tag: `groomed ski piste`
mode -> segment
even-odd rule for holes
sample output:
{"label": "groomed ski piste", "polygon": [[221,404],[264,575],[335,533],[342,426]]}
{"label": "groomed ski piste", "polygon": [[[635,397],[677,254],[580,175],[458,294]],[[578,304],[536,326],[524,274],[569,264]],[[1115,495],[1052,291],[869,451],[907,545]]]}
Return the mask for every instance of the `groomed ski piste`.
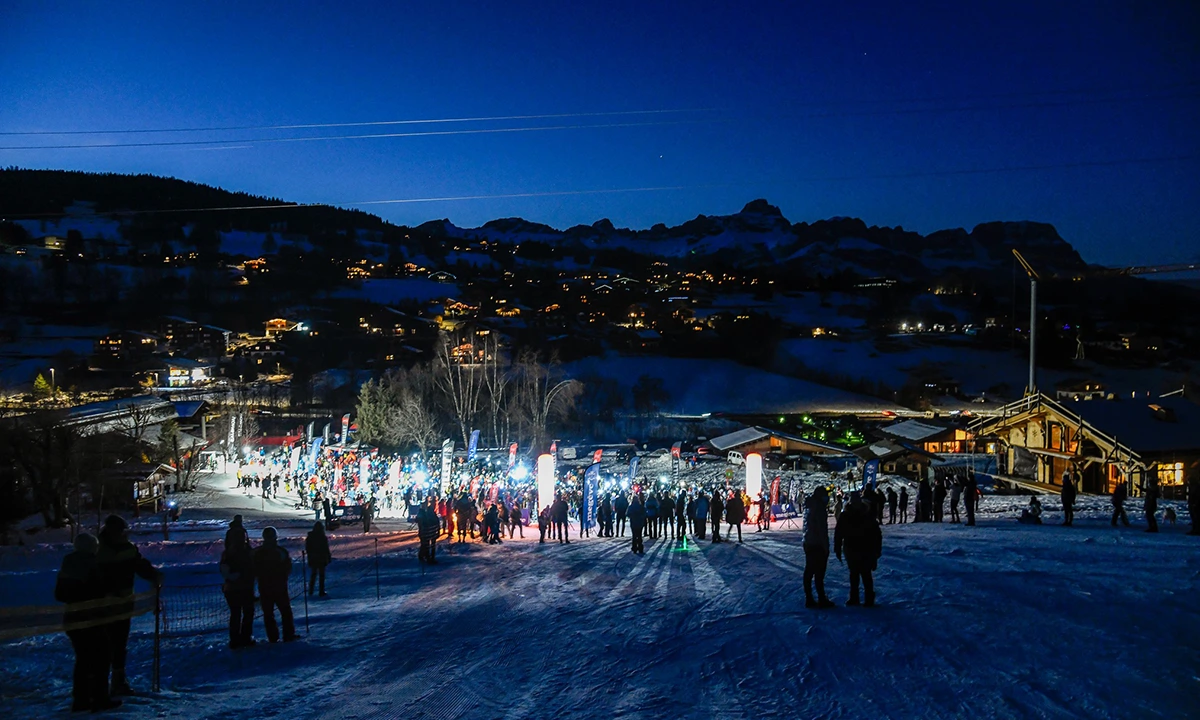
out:
{"label": "groomed ski piste", "polygon": [[[572,538],[571,544],[539,543],[536,527],[498,545],[440,543],[438,566],[420,567],[415,534],[392,520],[364,537],[359,526],[332,532],[335,561],[329,568],[329,600],[309,602],[309,629],[302,642],[270,645],[256,619],[257,647],[231,652],[225,629],[163,639],[161,692],[150,693],[153,619],[135,619],[128,668],[138,694],[109,715],[131,718],[744,718],[1142,718],[1200,717],[1200,538],[1189,536],[1184,504],[1171,502],[1180,522],[1148,535],[1138,502],[1127,503],[1133,527],[1110,527],[1108,497],[1083,497],[1074,528],[1062,527],[1057,497],[1045,498],[1045,525],[1018,525],[1015,512],[1028,498],[986,496],[975,528],[947,523],[884,525],[884,549],[876,575],[877,607],[844,607],[849,585],[845,568],[831,554],[826,588],[839,607],[813,611],[803,606],[801,534],[797,528],[743,526],[744,544],[647,539],[644,557],[629,553],[629,538]],[[134,541],[166,574],[166,586],[214,582],[225,518],[242,511],[256,545],[264,526],[276,525],[296,557],[312,517],[282,503],[240,496],[224,478],[213,477],[194,500],[167,542],[153,520],[135,523]],[[66,636],[61,633],[4,643],[0,698],[7,719],[68,717],[72,655]],[[68,545],[51,542],[0,549],[0,604],[51,604],[54,575]],[[378,600],[374,540],[380,545]],[[303,603],[293,603],[303,635]]]}

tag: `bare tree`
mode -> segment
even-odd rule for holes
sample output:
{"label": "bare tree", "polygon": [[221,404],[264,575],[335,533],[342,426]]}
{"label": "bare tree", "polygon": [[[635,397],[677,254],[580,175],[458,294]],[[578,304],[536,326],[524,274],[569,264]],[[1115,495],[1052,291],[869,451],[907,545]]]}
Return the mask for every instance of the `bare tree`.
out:
{"label": "bare tree", "polygon": [[532,350],[523,351],[517,364],[515,386],[515,403],[529,446],[537,451],[545,446],[550,422],[564,418],[573,407],[583,388],[582,384],[577,380],[566,378],[556,357],[552,356],[549,363],[543,365]]}
{"label": "bare tree", "polygon": [[449,332],[440,335],[434,369],[434,378],[451,411],[451,416],[460,433],[464,447],[468,446],[470,431],[479,415],[484,385],[484,373],[478,360],[479,351],[472,337],[452,336]]}
{"label": "bare tree", "polygon": [[508,392],[513,379],[513,373],[507,357],[503,354],[497,334],[491,333],[483,344],[482,372],[487,398],[489,414],[488,420],[493,447],[503,447],[509,443],[509,404],[511,399]]}

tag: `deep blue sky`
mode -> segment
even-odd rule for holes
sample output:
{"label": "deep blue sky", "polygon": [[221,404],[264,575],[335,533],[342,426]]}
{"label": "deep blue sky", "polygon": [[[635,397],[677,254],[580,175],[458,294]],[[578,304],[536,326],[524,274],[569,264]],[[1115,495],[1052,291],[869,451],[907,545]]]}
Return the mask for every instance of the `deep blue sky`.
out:
{"label": "deep blue sky", "polygon": [[[839,215],[926,232],[1000,219],[1049,221],[1092,262],[1117,264],[1188,260],[1200,256],[1200,13],[1195,2],[855,2],[833,3],[575,2],[407,3],[60,3],[2,0],[0,15],[0,131],[174,128],[647,110],[705,110],[684,114],[369,128],[150,135],[0,137],[0,145],[160,141],[688,120],[684,123],[531,132],[272,144],[226,149],[178,147],[0,151],[0,165],[162,174],[302,202],[415,198],[674,186],[679,190],[385,205],[364,208],[405,225],[443,217],[465,226],[515,214],[561,227],[608,217],[619,226],[641,227],[736,211],[748,200],[765,196],[795,222]],[[959,175],[880,177],[957,170],[1074,164],[1191,155],[1173,162]]]}

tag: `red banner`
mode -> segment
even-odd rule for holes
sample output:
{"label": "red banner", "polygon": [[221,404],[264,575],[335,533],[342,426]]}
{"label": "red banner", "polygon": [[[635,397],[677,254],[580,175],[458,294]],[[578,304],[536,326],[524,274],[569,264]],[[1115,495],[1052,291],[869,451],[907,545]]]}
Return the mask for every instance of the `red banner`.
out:
{"label": "red banner", "polygon": [[600,463],[603,453],[603,449],[597,449],[593,455],[593,463]]}
{"label": "red banner", "polygon": [[510,446],[509,459],[509,463],[508,465],[510,470],[515,466],[518,447],[518,443],[512,443]]}
{"label": "red banner", "polygon": [[777,476],[771,483],[770,500],[771,505],[779,505],[779,493],[781,478]]}

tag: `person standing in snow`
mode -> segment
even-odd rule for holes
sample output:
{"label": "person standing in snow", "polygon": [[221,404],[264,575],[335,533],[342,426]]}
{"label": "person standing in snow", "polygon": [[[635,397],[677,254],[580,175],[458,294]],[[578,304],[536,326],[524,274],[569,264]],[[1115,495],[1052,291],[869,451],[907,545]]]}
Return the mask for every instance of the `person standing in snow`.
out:
{"label": "person standing in snow", "polygon": [[732,537],[731,529],[736,526],[739,544],[743,543],[741,528],[742,523],[745,519],[745,506],[741,497],[735,492],[733,497],[728,500],[726,508],[726,520],[728,524],[726,533],[726,537]]}
{"label": "person standing in snow", "polygon": [[759,520],[760,530],[770,531],[771,513],[770,496],[765,492],[761,492],[759,499]]}
{"label": "person standing in snow", "polygon": [[907,487],[906,485],[901,487],[898,503],[900,512],[900,517],[899,522],[903,524],[909,521],[908,515],[909,497]]}
{"label": "person standing in snow", "polygon": [[99,535],[99,547],[97,555],[97,565],[104,580],[107,596],[126,600],[111,607],[111,614],[115,619],[105,626],[107,634],[109,655],[111,666],[111,695],[130,695],[134,694],[127,681],[126,670],[127,647],[134,605],[133,596],[135,575],[158,586],[162,584],[162,574],[147,561],[128,539],[128,525],[120,516],[110,515],[106,519]]}
{"label": "person standing in snow", "polygon": [[850,505],[835,528],[834,548],[839,561],[843,561],[843,550],[845,554],[844,561],[850,572],[850,596],[846,605],[859,605],[858,588],[861,579],[864,592],[863,604],[869,607],[874,606],[875,596],[872,573],[876,569],[882,548],[882,532],[856,492],[852,493]]}
{"label": "person standing in snow", "polygon": [[223,580],[222,590],[230,612],[229,627],[230,642],[229,647],[234,650],[255,645],[252,635],[255,610],[254,586],[255,580],[252,551],[248,540],[234,534],[232,541],[227,543],[220,560],[219,570]]}
{"label": "person standing in snow", "polygon": [[719,529],[720,524],[725,511],[725,506],[720,494],[719,489],[715,489],[709,501],[709,514],[712,519],[712,543],[715,544],[722,541],[720,536]]}
{"label": "person standing in snow", "polygon": [[696,525],[695,534],[699,541],[707,538],[707,519],[709,507],[709,502],[707,496],[702,492],[697,494],[694,507],[694,516]]}
{"label": "person standing in snow", "polygon": [[950,505],[951,523],[957,524],[961,522],[959,512],[959,504],[962,493],[962,485],[956,476],[950,488]]}
{"label": "person standing in snow", "polygon": [[675,503],[673,498],[669,492],[664,492],[659,502],[659,510],[658,514],[660,519],[659,526],[659,536],[665,539],[669,539],[671,527],[674,516]]}
{"label": "person standing in snow", "polygon": [[1144,505],[1144,511],[1148,526],[1145,532],[1154,533],[1158,533],[1158,525],[1156,515],[1158,507],[1158,501],[1159,491],[1156,478],[1150,476],[1144,485],[1143,491]]}
{"label": "person standing in snow", "polygon": [[834,515],[835,523],[839,521],[844,508],[844,497],[840,488],[838,488],[835,495],[834,510]]}
{"label": "person standing in snow", "polygon": [[74,551],[64,557],[56,580],[55,599],[66,604],[63,622],[75,656],[73,673],[72,712],[100,712],[121,706],[121,700],[110,699],[108,683],[108,652],[106,626],[91,624],[103,619],[107,608],[78,609],[79,605],[102,600],[105,596],[104,579],[97,563],[98,542],[96,536],[81,532],[74,540]]}
{"label": "person standing in snow", "polygon": [[616,519],[617,536],[623,537],[626,525],[626,518],[629,505],[628,497],[623,492],[618,494],[613,503]]}
{"label": "person standing in snow", "polygon": [[1187,487],[1188,491],[1188,497],[1187,501],[1191,526],[1188,533],[1190,535],[1200,535],[1200,473],[1192,475]]}
{"label": "person standing in snow", "polygon": [[569,544],[568,530],[569,514],[569,509],[565,493],[562,493],[555,501],[551,507],[551,518],[553,522],[554,531],[560,544]]}
{"label": "person standing in snow", "polygon": [[[436,544],[441,532],[441,524],[433,497],[429,496],[418,511],[417,518],[418,536],[420,540],[419,560],[428,564],[437,564],[436,557]],[[312,592],[310,583],[310,594]]]}
{"label": "person standing in snow", "polygon": [[236,547],[249,546],[249,538],[248,533],[243,523],[243,518],[241,514],[235,514],[229,526],[225,535],[224,545],[225,549]]}
{"label": "person standing in snow", "polygon": [[925,522],[929,522],[933,503],[933,494],[927,478],[921,478],[918,485],[916,505],[916,514],[915,521],[919,523]]}
{"label": "person standing in snow", "polygon": [[945,480],[944,478],[940,478],[935,481],[933,492],[933,521],[939,523],[943,523],[945,508],[945,502],[947,495]]}
{"label": "person standing in snow", "polygon": [[642,538],[647,521],[647,517],[645,507],[642,503],[640,495],[637,495],[629,506],[628,511],[628,515],[632,536],[631,551],[635,554],[644,555],[643,539]]}
{"label": "person standing in snow", "polygon": [[[828,500],[825,488],[819,486],[806,501],[804,507],[803,545],[805,560],[803,575],[806,608],[827,608],[834,607],[834,603],[826,596],[824,583],[829,553],[828,522]],[[813,586],[815,582],[817,597],[813,597]]]}
{"label": "person standing in snow", "polygon": [[1111,502],[1113,506],[1113,512],[1111,520],[1111,526],[1116,527],[1119,519],[1127,528],[1130,525],[1124,505],[1128,493],[1124,478],[1121,478],[1114,488],[1111,497]]}
{"label": "person standing in snow", "polygon": [[307,556],[307,561],[311,572],[308,581],[308,595],[312,596],[319,583],[319,591],[321,598],[327,595],[325,588],[326,569],[332,559],[328,538],[322,524],[317,522],[306,536],[305,548]]}
{"label": "person standing in snow", "polygon": [[1064,471],[1062,478],[1061,500],[1064,518],[1063,523],[1064,527],[1073,525],[1074,513],[1074,506],[1077,494],[1077,489],[1072,474],[1068,471]]}
{"label": "person standing in snow", "polygon": [[257,577],[264,624],[269,642],[275,643],[280,641],[280,630],[275,617],[275,609],[278,608],[283,627],[282,638],[286,643],[297,639],[287,583],[292,569],[292,564],[288,550],[278,545],[277,530],[273,527],[266,527],[262,533],[263,543],[253,552],[255,572]]}
{"label": "person standing in snow", "polygon": [[681,490],[676,500],[675,510],[676,526],[676,539],[682,540],[686,538],[687,530],[687,520],[689,516],[687,509],[689,501],[686,492]]}
{"label": "person standing in snow", "polygon": [[651,493],[644,503],[644,507],[646,515],[646,534],[652,539],[657,539],[657,534],[659,507],[659,502],[656,493]]}
{"label": "person standing in snow", "polygon": [[547,505],[538,513],[538,525],[540,537],[539,542],[540,544],[544,544],[547,533],[550,527],[550,518],[551,506]]}
{"label": "person standing in snow", "polygon": [[523,540],[523,531],[524,525],[522,511],[518,502],[514,501],[509,514],[509,530],[510,540],[514,535],[515,529]]}
{"label": "person standing in snow", "polygon": [[973,469],[969,469],[964,492],[965,496],[966,526],[975,526],[975,517],[979,493],[977,482]]}
{"label": "person standing in snow", "polygon": [[[889,486],[886,492],[889,514],[888,524],[896,524],[897,514],[898,497],[893,487]],[[904,498],[907,502],[907,497]]]}

